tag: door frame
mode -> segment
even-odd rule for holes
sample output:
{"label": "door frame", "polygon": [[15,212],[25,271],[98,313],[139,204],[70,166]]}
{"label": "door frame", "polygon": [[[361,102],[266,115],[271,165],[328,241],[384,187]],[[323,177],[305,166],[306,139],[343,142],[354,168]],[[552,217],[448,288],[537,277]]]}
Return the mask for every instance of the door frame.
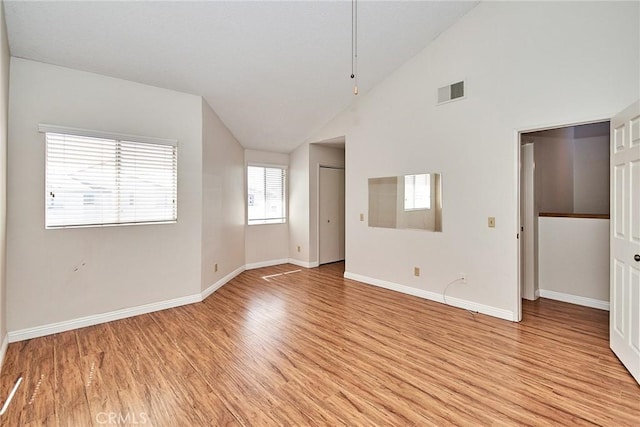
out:
{"label": "door frame", "polygon": [[[529,285],[533,287],[534,291],[531,295],[533,300],[538,299],[535,290],[536,274],[535,270],[536,264],[536,253],[535,255],[536,241],[535,236],[537,229],[534,218],[535,210],[534,204],[535,200],[535,140],[530,142],[521,141],[520,150],[521,161],[520,164],[520,182],[521,186],[520,191],[520,207],[525,206],[531,203],[531,212],[520,212],[524,217],[520,217],[519,239],[521,255],[520,258],[520,286],[521,298],[523,298],[523,291],[525,299],[529,299],[527,289]],[[529,148],[529,159],[525,164],[522,157],[527,151]],[[524,251],[531,249],[530,257],[525,257]],[[530,177],[531,182],[523,182],[523,177]],[[522,199],[524,198],[523,189],[525,192],[530,191],[530,194],[526,194],[526,200]],[[531,271],[526,267],[531,265]]]}
{"label": "door frame", "polygon": [[[328,163],[318,162],[316,168],[316,174],[317,178],[316,183],[316,209],[317,207],[316,216],[316,243],[317,265],[320,265],[320,169],[322,168],[337,169],[345,171],[345,197],[344,210],[343,214],[345,217],[345,235],[346,233],[346,170],[345,166]],[[346,260],[346,242],[345,244],[345,262]]]}
{"label": "door frame", "polygon": [[515,209],[516,229],[515,234],[516,238],[514,244],[517,255],[516,260],[516,274],[517,280],[515,286],[515,296],[516,300],[514,306],[518,308],[514,314],[514,321],[521,322],[522,318],[521,272],[522,254],[520,248],[519,234],[522,225],[520,208],[521,200],[520,188],[521,182],[521,175],[520,166],[521,160],[520,151],[522,134],[539,131],[590,124],[605,122],[610,120],[618,113],[614,113],[570,122],[562,121],[545,124],[517,127],[514,131],[514,141],[513,146],[515,162],[513,172],[515,179],[516,211]]}

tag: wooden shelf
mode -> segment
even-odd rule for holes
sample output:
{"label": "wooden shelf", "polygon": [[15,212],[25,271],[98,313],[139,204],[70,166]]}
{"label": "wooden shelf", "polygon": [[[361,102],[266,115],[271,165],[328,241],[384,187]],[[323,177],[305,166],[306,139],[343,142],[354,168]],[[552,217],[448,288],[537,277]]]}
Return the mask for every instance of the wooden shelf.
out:
{"label": "wooden shelf", "polygon": [[559,213],[541,212],[537,215],[540,217],[551,217],[574,218],[579,218],[600,219],[610,219],[610,214],[594,214],[572,213]]}

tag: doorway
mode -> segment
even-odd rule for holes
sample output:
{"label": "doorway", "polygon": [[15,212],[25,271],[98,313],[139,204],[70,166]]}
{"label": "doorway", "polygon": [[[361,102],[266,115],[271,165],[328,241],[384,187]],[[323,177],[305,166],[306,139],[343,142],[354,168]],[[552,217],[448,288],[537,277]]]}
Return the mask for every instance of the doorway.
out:
{"label": "doorway", "polygon": [[519,133],[519,276],[519,299],[533,300],[542,297],[605,310],[609,310],[609,200],[610,122],[605,120],[589,123],[526,131]]}
{"label": "doorway", "polygon": [[329,167],[320,165],[319,170],[319,191],[318,216],[319,226],[318,239],[319,261],[319,265],[341,261],[345,260],[345,172],[343,168]]}
{"label": "doorway", "polygon": [[[604,120],[591,122],[591,124],[608,128],[609,144],[605,157],[608,161],[607,175],[609,183],[607,196],[609,213],[599,218],[594,214],[576,213],[576,206],[590,206],[591,211],[595,211],[593,200],[578,200],[574,194],[572,211],[575,219],[591,220],[606,219],[606,266],[607,276],[603,281],[608,292],[606,305],[609,312],[609,343],[612,350],[638,383],[640,383],[640,312],[640,248],[640,222],[634,220],[640,216],[640,172],[640,99],[613,117]],[[523,135],[535,130],[522,130],[517,133],[517,142],[518,217],[521,230],[523,226],[521,207],[522,161],[520,148],[523,143]],[[561,260],[563,266],[575,258],[575,253],[563,249],[554,257]],[[517,320],[522,320],[522,301],[521,282],[516,288],[518,315]],[[581,258],[579,266],[575,271],[582,273],[585,266],[591,268],[590,260]],[[571,227],[553,227],[550,235],[555,237]],[[519,274],[523,266],[523,251],[518,246]],[[579,278],[570,277],[567,282],[581,283]],[[546,252],[540,243],[538,250],[540,256]],[[583,306],[595,300],[582,298]],[[583,172],[591,174],[594,169],[584,168]],[[539,287],[543,284],[539,266]],[[573,170],[575,193],[575,177],[581,175]],[[568,206],[571,201],[565,198],[562,203]],[[559,213],[552,212],[553,216],[560,217]],[[538,221],[544,216],[539,212]],[[523,280],[520,273],[518,281]],[[541,288],[539,295],[544,296]],[[577,183],[579,188],[584,183]],[[578,236],[574,229],[573,235]]]}

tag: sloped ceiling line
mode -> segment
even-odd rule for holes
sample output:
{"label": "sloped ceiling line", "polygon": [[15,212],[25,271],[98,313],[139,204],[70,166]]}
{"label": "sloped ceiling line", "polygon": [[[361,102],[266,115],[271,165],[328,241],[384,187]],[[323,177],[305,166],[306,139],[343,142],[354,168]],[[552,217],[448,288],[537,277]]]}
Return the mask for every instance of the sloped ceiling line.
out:
{"label": "sloped ceiling line", "polygon": [[[4,2],[10,48],[13,56],[54,64],[203,96],[244,147],[286,153],[292,151],[312,133],[353,102],[353,83],[350,78],[351,1],[267,2],[220,1],[203,2],[181,1],[104,2],[60,1],[30,2],[9,0]],[[478,3],[476,2],[412,1],[360,2],[358,8],[359,89],[361,96],[418,52]]]}

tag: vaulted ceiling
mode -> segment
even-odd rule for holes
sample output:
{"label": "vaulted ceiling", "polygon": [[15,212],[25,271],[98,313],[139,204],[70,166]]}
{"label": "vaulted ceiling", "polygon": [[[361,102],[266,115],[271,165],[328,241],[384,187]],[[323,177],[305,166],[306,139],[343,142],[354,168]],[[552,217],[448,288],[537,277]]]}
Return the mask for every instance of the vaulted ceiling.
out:
{"label": "vaulted ceiling", "polygon": [[[11,55],[92,72],[203,96],[245,148],[290,152],[353,101],[351,73],[351,1],[271,1],[257,2],[235,1],[50,1],[38,2],[5,0],[5,9]],[[364,93],[417,53],[474,6],[478,2],[445,1],[400,1],[376,2],[359,0],[358,5],[358,68],[360,94]]]}

